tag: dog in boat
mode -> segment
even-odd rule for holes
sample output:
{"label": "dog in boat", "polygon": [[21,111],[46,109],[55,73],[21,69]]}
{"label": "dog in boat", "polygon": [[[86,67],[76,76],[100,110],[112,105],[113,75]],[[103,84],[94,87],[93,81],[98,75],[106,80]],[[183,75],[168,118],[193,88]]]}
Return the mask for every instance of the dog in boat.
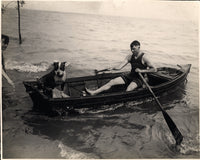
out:
{"label": "dog in boat", "polygon": [[42,84],[43,88],[44,88],[51,91],[52,93],[52,98],[65,98],[70,97],[66,94],[65,93],[66,89],[65,88],[65,81],[67,77],[66,71],[66,67],[70,64],[66,62],[62,62],[54,61],[53,66],[53,68],[51,72],[45,75],[38,80],[39,83]]}

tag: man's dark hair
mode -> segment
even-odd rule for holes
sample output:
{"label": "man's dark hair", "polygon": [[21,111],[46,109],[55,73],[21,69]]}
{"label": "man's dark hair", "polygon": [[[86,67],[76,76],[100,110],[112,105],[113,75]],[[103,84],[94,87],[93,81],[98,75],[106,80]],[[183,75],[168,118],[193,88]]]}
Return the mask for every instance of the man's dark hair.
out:
{"label": "man's dark hair", "polygon": [[9,43],[9,37],[5,35],[2,34],[2,39],[5,39],[4,43],[7,44]]}
{"label": "man's dark hair", "polygon": [[140,46],[140,42],[136,40],[135,40],[130,44],[130,48],[131,48],[135,45],[136,46]]}

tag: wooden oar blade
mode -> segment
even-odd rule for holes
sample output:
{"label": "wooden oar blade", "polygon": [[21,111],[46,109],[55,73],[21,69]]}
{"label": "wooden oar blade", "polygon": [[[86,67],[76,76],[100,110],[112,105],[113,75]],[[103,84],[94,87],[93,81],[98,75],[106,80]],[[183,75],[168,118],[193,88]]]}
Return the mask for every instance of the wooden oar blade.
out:
{"label": "wooden oar blade", "polygon": [[181,133],[178,129],[177,127],[169,115],[163,110],[162,111],[163,115],[167,123],[169,128],[171,131],[176,141],[176,144],[179,145],[180,145],[183,139],[183,137]]}

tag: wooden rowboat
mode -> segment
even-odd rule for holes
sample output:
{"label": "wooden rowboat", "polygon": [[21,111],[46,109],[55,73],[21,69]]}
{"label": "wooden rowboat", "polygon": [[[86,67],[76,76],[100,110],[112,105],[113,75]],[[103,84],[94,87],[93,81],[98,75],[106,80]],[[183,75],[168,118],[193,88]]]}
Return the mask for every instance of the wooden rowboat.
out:
{"label": "wooden rowboat", "polygon": [[[119,73],[106,73],[98,74],[94,76],[89,76],[72,78],[68,78],[65,83],[67,90],[67,94],[71,97],[65,98],[52,98],[51,91],[45,89],[40,86],[37,80],[31,81],[24,81],[23,83],[33,102],[33,106],[39,109],[47,111],[54,111],[58,109],[68,110],[71,109],[87,108],[107,104],[112,104],[122,102],[131,101],[149,97],[153,96],[150,93],[147,88],[139,88],[133,91],[125,92],[126,88],[122,85],[112,87],[109,91],[93,96],[85,95],[84,91],[85,87],[92,89],[96,89],[106,83],[110,80],[122,74],[121,72]],[[156,73],[149,73],[148,76],[149,80],[149,84],[155,94],[155,95],[159,95],[169,90],[173,90],[176,87],[182,84],[186,79],[191,67],[191,64],[187,64],[189,65],[180,66],[176,68],[164,67],[160,67]]]}

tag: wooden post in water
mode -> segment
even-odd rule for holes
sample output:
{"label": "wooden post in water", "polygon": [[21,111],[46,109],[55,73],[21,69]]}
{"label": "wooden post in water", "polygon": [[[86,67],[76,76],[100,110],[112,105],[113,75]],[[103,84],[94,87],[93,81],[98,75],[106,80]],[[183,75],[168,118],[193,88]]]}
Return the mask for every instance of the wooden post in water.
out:
{"label": "wooden post in water", "polygon": [[20,21],[20,9],[19,0],[17,0],[17,4],[18,14],[18,26],[19,40],[19,44],[21,44],[22,43],[21,36]]}

